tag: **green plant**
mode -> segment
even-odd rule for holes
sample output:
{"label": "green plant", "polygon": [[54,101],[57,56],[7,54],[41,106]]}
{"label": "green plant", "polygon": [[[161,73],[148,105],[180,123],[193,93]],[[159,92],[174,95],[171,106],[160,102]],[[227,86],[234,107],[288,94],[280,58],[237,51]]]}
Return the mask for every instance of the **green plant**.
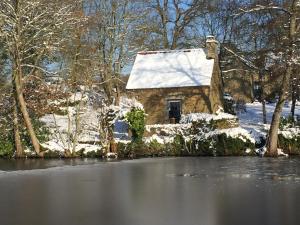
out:
{"label": "green plant", "polygon": [[233,100],[224,99],[224,112],[227,113],[235,115],[235,111],[234,106],[235,105]]}
{"label": "green plant", "polygon": [[47,151],[46,153],[45,151],[44,158],[50,158],[48,159],[55,158],[59,158],[63,157],[63,154],[61,152],[57,151]]}
{"label": "green plant", "polygon": [[0,157],[12,157],[14,150],[14,145],[12,140],[6,140],[8,139],[4,140],[0,139]]}
{"label": "green plant", "polygon": [[255,144],[250,142],[251,141],[245,141],[240,138],[235,138],[225,135],[227,134],[221,133],[223,134],[219,134],[214,137],[216,141],[214,147],[216,151],[216,155],[219,156],[240,156],[245,155],[246,148],[247,149],[249,149],[254,150],[255,146]]}
{"label": "green plant", "polygon": [[121,158],[136,158],[152,156],[151,152],[149,150],[149,146],[146,145],[146,144],[141,141],[142,142],[132,142],[127,144],[123,143],[118,143],[117,148],[118,157]]}
{"label": "green plant", "polygon": [[281,134],[279,134],[278,137],[278,144],[279,148],[283,149],[285,153],[288,153],[290,155],[299,155],[300,153],[300,136],[298,135],[294,136],[290,138],[288,138]]}
{"label": "green plant", "polygon": [[[14,142],[13,131],[5,126],[0,126],[1,130],[0,131],[0,157],[12,157],[14,152]],[[0,124],[0,125],[4,125],[2,124]],[[5,125],[7,125],[6,123]]]}
{"label": "green plant", "polygon": [[[32,117],[32,124],[36,133],[36,135],[38,139],[40,142],[41,143],[47,142],[49,139],[50,132],[48,128],[46,127],[44,123],[40,121],[37,117]],[[26,128],[24,127],[23,126],[22,135],[22,139],[23,145],[30,148],[32,147],[31,140]]]}
{"label": "green plant", "polygon": [[294,127],[294,118],[290,115],[287,117],[281,117],[279,126],[280,130],[285,130],[283,129]]}
{"label": "green plant", "polygon": [[132,108],[130,112],[128,112],[125,116],[125,118],[128,123],[130,130],[131,128],[132,134],[132,138],[133,142],[141,142],[142,140],[145,129],[145,121],[146,115],[143,109],[136,108]]}

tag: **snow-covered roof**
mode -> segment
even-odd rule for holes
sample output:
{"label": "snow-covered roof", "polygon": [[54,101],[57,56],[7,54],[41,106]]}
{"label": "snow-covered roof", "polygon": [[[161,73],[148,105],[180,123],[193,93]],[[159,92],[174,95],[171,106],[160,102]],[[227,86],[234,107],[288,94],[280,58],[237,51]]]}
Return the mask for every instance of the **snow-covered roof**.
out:
{"label": "snow-covered roof", "polygon": [[191,49],[189,50],[156,51],[142,52],[138,53],[127,84],[126,89],[138,89],[161,88],[179,87],[202,86],[209,86],[210,84],[213,71],[214,59],[206,59],[206,52],[202,49]]}

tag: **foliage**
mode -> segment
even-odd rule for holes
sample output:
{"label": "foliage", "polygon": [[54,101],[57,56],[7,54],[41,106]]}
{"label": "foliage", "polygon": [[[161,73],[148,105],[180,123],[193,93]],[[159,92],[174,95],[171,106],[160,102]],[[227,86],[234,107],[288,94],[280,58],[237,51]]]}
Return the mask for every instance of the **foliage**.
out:
{"label": "foliage", "polygon": [[14,152],[14,147],[13,140],[11,139],[1,139],[4,138],[0,136],[0,157],[12,157],[12,156]]}
{"label": "foliage", "polygon": [[228,137],[227,135],[223,133],[224,134],[220,134],[214,137],[216,141],[215,140],[214,148],[216,151],[216,155],[219,156],[238,156],[245,155],[245,151],[248,149],[254,150],[255,146],[254,144],[249,141],[245,141],[239,138]]}
{"label": "foliage", "polygon": [[235,115],[235,111],[234,107],[235,105],[233,100],[232,99],[228,99],[224,98],[224,112],[227,113]]}
{"label": "foliage", "polygon": [[11,114],[12,108],[12,100],[10,94],[10,90],[7,88],[2,88],[4,89],[0,89],[0,157],[10,157],[14,154],[14,149],[13,126]]}
{"label": "foliage", "polygon": [[149,152],[149,148],[145,143],[140,141],[141,142],[133,142],[126,144],[122,143],[118,143],[117,148],[117,152],[119,157],[122,158],[135,158],[151,156],[151,153]]}
{"label": "foliage", "polygon": [[132,134],[132,138],[134,142],[139,142],[142,140],[145,129],[145,121],[146,115],[143,109],[136,108],[132,108],[130,112],[128,112],[125,116],[125,118],[128,123],[130,130],[131,128]]}
{"label": "foliage", "polygon": [[299,155],[300,153],[300,136],[299,134],[296,136],[292,138],[286,138],[284,135],[280,134],[278,136],[278,144],[279,148],[283,149],[284,152],[290,155]]}
{"label": "foliage", "polygon": [[287,128],[291,128],[294,127],[294,119],[291,115],[287,117],[282,117],[280,118],[280,122],[279,126],[280,130],[283,130]]}
{"label": "foliage", "polygon": [[[32,124],[34,129],[36,133],[36,135],[40,142],[43,143],[49,141],[50,132],[48,128],[46,127],[44,123],[39,120],[36,116],[32,116]],[[21,137],[22,137],[22,141],[24,146],[29,148],[30,150],[32,147],[32,145],[30,137],[26,129],[25,130],[25,126],[22,126]]]}
{"label": "foliage", "polygon": [[103,151],[99,150],[97,151],[91,151],[86,153],[84,157],[91,158],[102,158],[103,156]]}
{"label": "foliage", "polygon": [[44,158],[50,158],[48,159],[55,158],[61,158],[63,156],[61,152],[59,151],[47,151],[46,153],[45,151]]}
{"label": "foliage", "polygon": [[117,151],[120,158],[131,158],[150,157],[173,156],[235,156],[250,155],[245,151],[248,149],[252,150],[252,154],[254,154],[255,145],[249,141],[245,141],[240,138],[236,138],[230,137],[225,134],[216,134],[216,135],[209,137],[205,139],[196,139],[198,138],[186,139],[180,135],[175,136],[174,141],[170,143],[163,144],[159,143],[155,140],[153,140],[149,143],[139,142],[140,143],[134,142],[127,144],[122,143],[118,143]]}
{"label": "foliage", "polygon": [[32,112],[37,116],[40,117],[46,114],[54,113],[60,115],[67,115],[67,110],[63,109],[63,107],[70,106],[70,107],[75,105],[78,103],[69,102],[68,99],[70,96],[65,90],[56,85],[47,85],[42,81],[37,78],[33,77],[25,81],[24,86],[24,96],[28,109]]}
{"label": "foliage", "polygon": [[181,156],[183,154],[184,144],[184,137],[183,139],[182,135],[176,135],[172,143],[167,143],[165,147],[166,149],[166,153],[170,156]]}
{"label": "foliage", "polygon": [[241,138],[237,137],[235,138],[228,136],[224,133],[219,134],[215,134],[211,136],[204,138],[195,137],[190,140],[186,141],[183,146],[184,150],[184,155],[193,156],[229,156],[246,155],[245,151],[248,149],[255,150],[255,145],[249,141],[246,141]]}

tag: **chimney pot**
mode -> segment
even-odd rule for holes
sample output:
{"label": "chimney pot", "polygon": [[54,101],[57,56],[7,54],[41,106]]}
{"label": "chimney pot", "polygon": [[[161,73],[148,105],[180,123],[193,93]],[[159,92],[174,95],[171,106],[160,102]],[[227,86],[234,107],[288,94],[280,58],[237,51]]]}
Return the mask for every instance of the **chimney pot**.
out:
{"label": "chimney pot", "polygon": [[207,36],[206,41],[207,55],[207,59],[213,59],[217,58],[218,41],[216,40],[214,36]]}

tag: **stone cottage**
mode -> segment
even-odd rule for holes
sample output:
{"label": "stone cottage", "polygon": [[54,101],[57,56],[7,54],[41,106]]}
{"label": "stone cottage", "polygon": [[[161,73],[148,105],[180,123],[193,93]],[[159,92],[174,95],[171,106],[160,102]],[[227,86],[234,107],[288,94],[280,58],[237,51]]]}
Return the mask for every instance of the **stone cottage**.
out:
{"label": "stone cottage", "polygon": [[126,86],[126,92],[130,97],[134,97],[143,104],[145,111],[148,114],[146,124],[178,123],[182,114],[195,113],[199,112],[214,113],[222,106],[222,85],[217,52],[218,44],[214,37],[208,37],[206,49],[199,48],[199,49],[174,50],[162,51],[147,51],[138,53]]}

